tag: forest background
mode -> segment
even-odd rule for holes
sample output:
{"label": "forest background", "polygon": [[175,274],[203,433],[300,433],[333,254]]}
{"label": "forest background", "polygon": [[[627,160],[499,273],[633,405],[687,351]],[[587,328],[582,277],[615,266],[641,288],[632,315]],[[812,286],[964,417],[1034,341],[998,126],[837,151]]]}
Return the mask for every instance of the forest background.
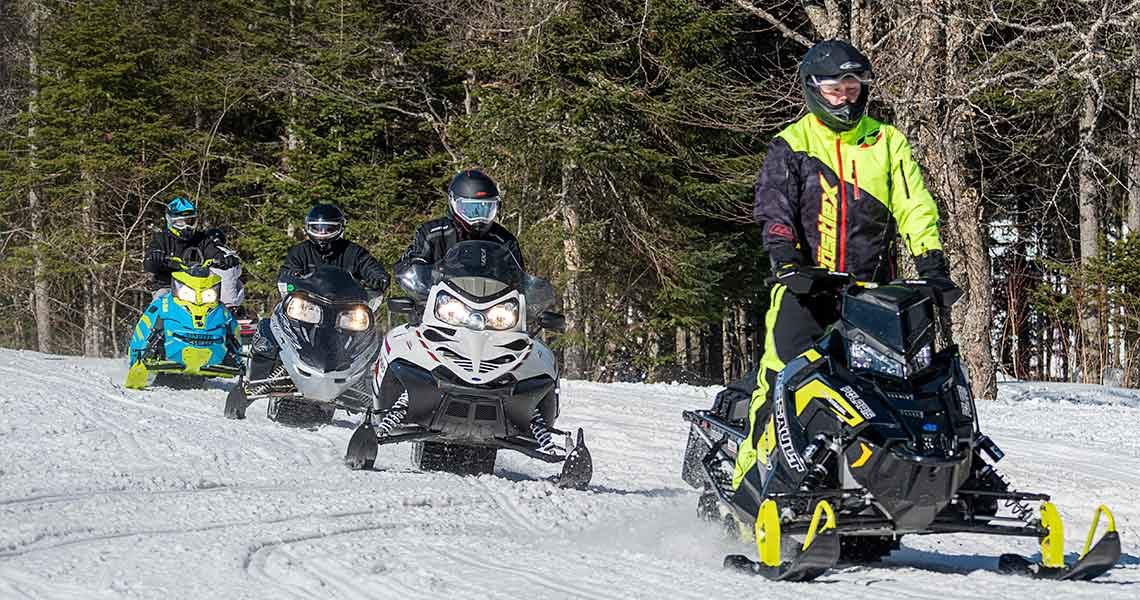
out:
{"label": "forest background", "polygon": [[1005,0],[801,1],[699,0],[0,0],[0,279],[0,345],[93,356],[122,356],[130,329],[147,299],[140,259],[167,200],[178,193],[196,199],[208,225],[224,227],[244,259],[250,306],[263,314],[271,306],[275,273],[312,202],[337,202],[349,215],[348,235],[391,265],[422,221],[445,213],[445,183],[458,168],[481,167],[498,180],[505,197],[499,220],[520,237],[530,271],[555,281],[570,330],[556,341],[568,376],[602,380],[728,381],[755,367],[762,347],[768,262],[751,219],[752,187],[771,136],[804,111],[794,69],[812,41],[836,37],[851,40],[871,57],[876,74],[870,113],[895,124],[908,136],[942,211],[942,232],[955,279],[968,293],[953,311],[954,331],[970,366],[976,393],[993,398],[997,376],[1137,385],[1140,377],[1140,102],[1140,2]]}

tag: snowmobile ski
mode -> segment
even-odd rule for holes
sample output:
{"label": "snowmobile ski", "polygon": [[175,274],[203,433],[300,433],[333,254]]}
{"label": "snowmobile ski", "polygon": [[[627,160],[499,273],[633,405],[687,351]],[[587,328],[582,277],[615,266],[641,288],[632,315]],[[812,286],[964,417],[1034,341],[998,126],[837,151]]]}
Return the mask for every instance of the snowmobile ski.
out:
{"label": "snowmobile ski", "polygon": [[[1064,563],[1063,540],[1063,523],[1055,506],[1050,501],[1041,505],[1041,525],[1047,532],[1041,540],[1041,563],[1036,563],[1020,555],[1006,554],[999,557],[999,571],[1006,573],[1022,574],[1041,579],[1068,580],[1091,580],[1109,571],[1121,558],[1121,545],[1113,514],[1105,505],[1100,505],[1094,514],[1094,519],[1086,538],[1085,546],[1077,561],[1069,566]],[[1093,542],[1102,514],[1106,519],[1107,531],[1094,546]]]}
{"label": "snowmobile ski", "polygon": [[240,375],[237,383],[230,390],[227,395],[224,411],[224,416],[229,419],[245,419],[246,410],[250,403],[248,400],[244,391],[244,377]]}
{"label": "snowmobile ski", "polygon": [[[754,561],[743,555],[727,555],[724,560],[724,567],[764,577],[771,580],[804,582],[813,580],[835,566],[840,557],[840,539],[836,532],[836,520],[834,510],[825,499],[817,503],[802,546],[789,561],[781,561],[781,529],[779,511],[775,501],[768,499],[762,504],[755,525],[755,534],[760,561]],[[826,519],[821,526],[821,519],[825,514]]]}
{"label": "snowmobile ski", "polygon": [[[561,473],[557,480],[558,487],[566,489],[585,490],[592,478],[592,458],[589,450],[585,445],[583,428],[578,428],[576,443],[566,456]],[[567,433],[567,447],[570,447],[570,437]]]}
{"label": "snowmobile ski", "polygon": [[131,366],[125,381],[124,386],[130,389],[144,389],[148,381],[148,370],[141,360]]}
{"label": "snowmobile ski", "polygon": [[353,470],[370,470],[374,468],[379,446],[377,432],[372,423],[372,411],[369,407],[365,412],[362,422],[355,430],[349,441],[344,459],[346,466]]}

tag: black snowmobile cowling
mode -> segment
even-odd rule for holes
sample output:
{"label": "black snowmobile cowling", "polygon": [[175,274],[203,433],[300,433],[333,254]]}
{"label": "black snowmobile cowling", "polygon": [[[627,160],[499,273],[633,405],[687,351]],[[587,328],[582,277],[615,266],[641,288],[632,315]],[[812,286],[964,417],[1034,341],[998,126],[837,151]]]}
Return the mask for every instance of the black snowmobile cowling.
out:
{"label": "black snowmobile cowling", "polygon": [[[965,532],[1042,538],[1042,564],[1029,569],[1035,576],[1086,580],[1108,571],[1121,556],[1112,513],[1102,506],[1096,514],[1107,516],[1109,530],[1095,547],[1088,543],[1077,564],[1064,566],[1060,517],[1046,495],[1016,492],[992,467],[1004,454],[981,432],[967,374],[956,345],[936,349],[935,311],[946,299],[920,279],[881,285],[857,283],[847,274],[807,268],[780,278],[795,293],[833,296],[839,304],[840,318],[812,348],[788,362],[778,375],[772,393],[772,417],[768,423],[757,423],[757,465],[733,488],[732,474],[738,446],[745,441],[750,394],[725,390],[712,410],[684,411],[684,418],[692,424],[682,472],[685,481],[704,491],[698,510],[703,516],[756,530],[760,563],[739,555],[727,557],[724,564],[777,579],[809,580],[833,567],[842,550],[857,560],[876,559],[896,547],[900,535]],[[780,532],[804,535],[804,545],[790,561],[780,560]],[[1015,571],[1028,564],[1006,557],[1001,564]],[[1038,518],[1025,502],[1044,501]],[[1011,509],[1011,515],[997,515],[999,503]]]}
{"label": "black snowmobile cowling", "polygon": [[288,294],[278,308],[276,315],[286,338],[292,343],[303,365],[325,372],[342,371],[351,367],[354,361],[359,359],[362,349],[378,343],[378,337],[374,329],[367,294],[361,285],[346,271],[332,266],[321,266],[309,274],[283,279]]}

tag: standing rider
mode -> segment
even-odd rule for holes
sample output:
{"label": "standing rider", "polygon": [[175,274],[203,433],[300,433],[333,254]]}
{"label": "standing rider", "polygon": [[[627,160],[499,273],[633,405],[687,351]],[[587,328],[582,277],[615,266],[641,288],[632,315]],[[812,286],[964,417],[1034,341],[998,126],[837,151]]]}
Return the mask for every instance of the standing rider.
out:
{"label": "standing rider", "polygon": [[[346,222],[344,212],[335,204],[315,204],[305,216],[304,230],[306,239],[289,250],[279,273],[278,287],[283,297],[287,292],[287,278],[306,275],[323,265],[335,266],[347,272],[367,290],[382,294],[387,290],[390,278],[383,266],[364,247],[343,238]],[[268,378],[277,359],[280,350],[270,330],[270,319],[262,319],[251,345],[250,382]]]}
{"label": "standing rider", "polygon": [[738,450],[732,485],[735,490],[747,479],[751,488],[764,489],[756,460],[766,464],[776,443],[771,413],[771,390],[785,363],[808,349],[838,317],[834,298],[792,295],[780,280],[802,268],[817,267],[850,274],[860,281],[883,282],[896,278],[896,239],[900,237],[916,260],[918,275],[940,290],[957,290],[951,281],[938,230],[938,209],[924,182],[907,140],[899,130],[865,115],[873,72],[866,56],[844,41],[830,40],[817,43],[807,52],[799,68],[799,80],[809,113],[780,132],[769,146],[755,189],[754,216],[762,230],[763,242],[776,276],[766,320],[765,347],[748,411],[748,435]]}
{"label": "standing rider", "polygon": [[501,201],[500,193],[495,182],[481,170],[466,170],[458,173],[452,178],[448,188],[448,216],[429,221],[419,226],[413,241],[393,269],[398,273],[413,263],[433,264],[442,259],[450,248],[462,241],[475,240],[486,240],[505,245],[516,259],[521,270],[525,270],[522,253],[516,237],[495,221]]}

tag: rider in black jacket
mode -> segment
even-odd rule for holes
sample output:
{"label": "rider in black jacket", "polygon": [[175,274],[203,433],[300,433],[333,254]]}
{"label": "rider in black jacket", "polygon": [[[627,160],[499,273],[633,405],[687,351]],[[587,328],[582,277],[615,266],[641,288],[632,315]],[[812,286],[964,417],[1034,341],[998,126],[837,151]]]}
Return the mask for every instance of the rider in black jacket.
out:
{"label": "rider in black jacket", "polygon": [[473,240],[484,240],[496,242],[506,246],[518,262],[520,269],[525,270],[523,257],[517,238],[503,227],[494,221],[500,205],[500,194],[494,181],[480,170],[467,170],[454,175],[448,189],[448,216],[435,219],[420,225],[415,234],[414,240],[393,268],[399,273],[408,264],[418,263],[433,264],[443,258],[447,251],[459,242]]}
{"label": "rider in black jacket", "polygon": [[235,252],[226,248],[219,230],[202,231],[198,229],[198,215],[195,203],[179,195],[166,204],[165,213],[166,227],[154,233],[149,244],[143,263],[143,270],[152,275],[148,288],[156,297],[169,291],[171,284],[171,273],[179,269],[174,259],[191,261],[212,259],[217,268],[228,269],[238,265],[239,260]]}
{"label": "rider in black jacket", "polygon": [[385,292],[389,283],[389,275],[382,265],[363,247],[342,238],[346,220],[344,214],[337,206],[330,204],[318,204],[309,211],[305,221],[306,240],[290,249],[279,272],[279,279],[292,275],[306,275],[322,265],[335,266],[349,272],[364,288]]}
{"label": "rider in black jacket", "polygon": [[[278,286],[284,296],[287,284],[282,279],[291,276],[306,275],[322,265],[336,266],[348,272],[366,289],[384,293],[389,285],[389,275],[382,265],[362,246],[342,238],[347,219],[339,208],[331,204],[316,204],[306,216],[304,230],[307,239],[290,249],[280,270]],[[262,319],[251,345],[252,358],[249,375],[249,381],[263,380],[270,375],[279,353],[279,348],[270,332],[269,319]]]}

